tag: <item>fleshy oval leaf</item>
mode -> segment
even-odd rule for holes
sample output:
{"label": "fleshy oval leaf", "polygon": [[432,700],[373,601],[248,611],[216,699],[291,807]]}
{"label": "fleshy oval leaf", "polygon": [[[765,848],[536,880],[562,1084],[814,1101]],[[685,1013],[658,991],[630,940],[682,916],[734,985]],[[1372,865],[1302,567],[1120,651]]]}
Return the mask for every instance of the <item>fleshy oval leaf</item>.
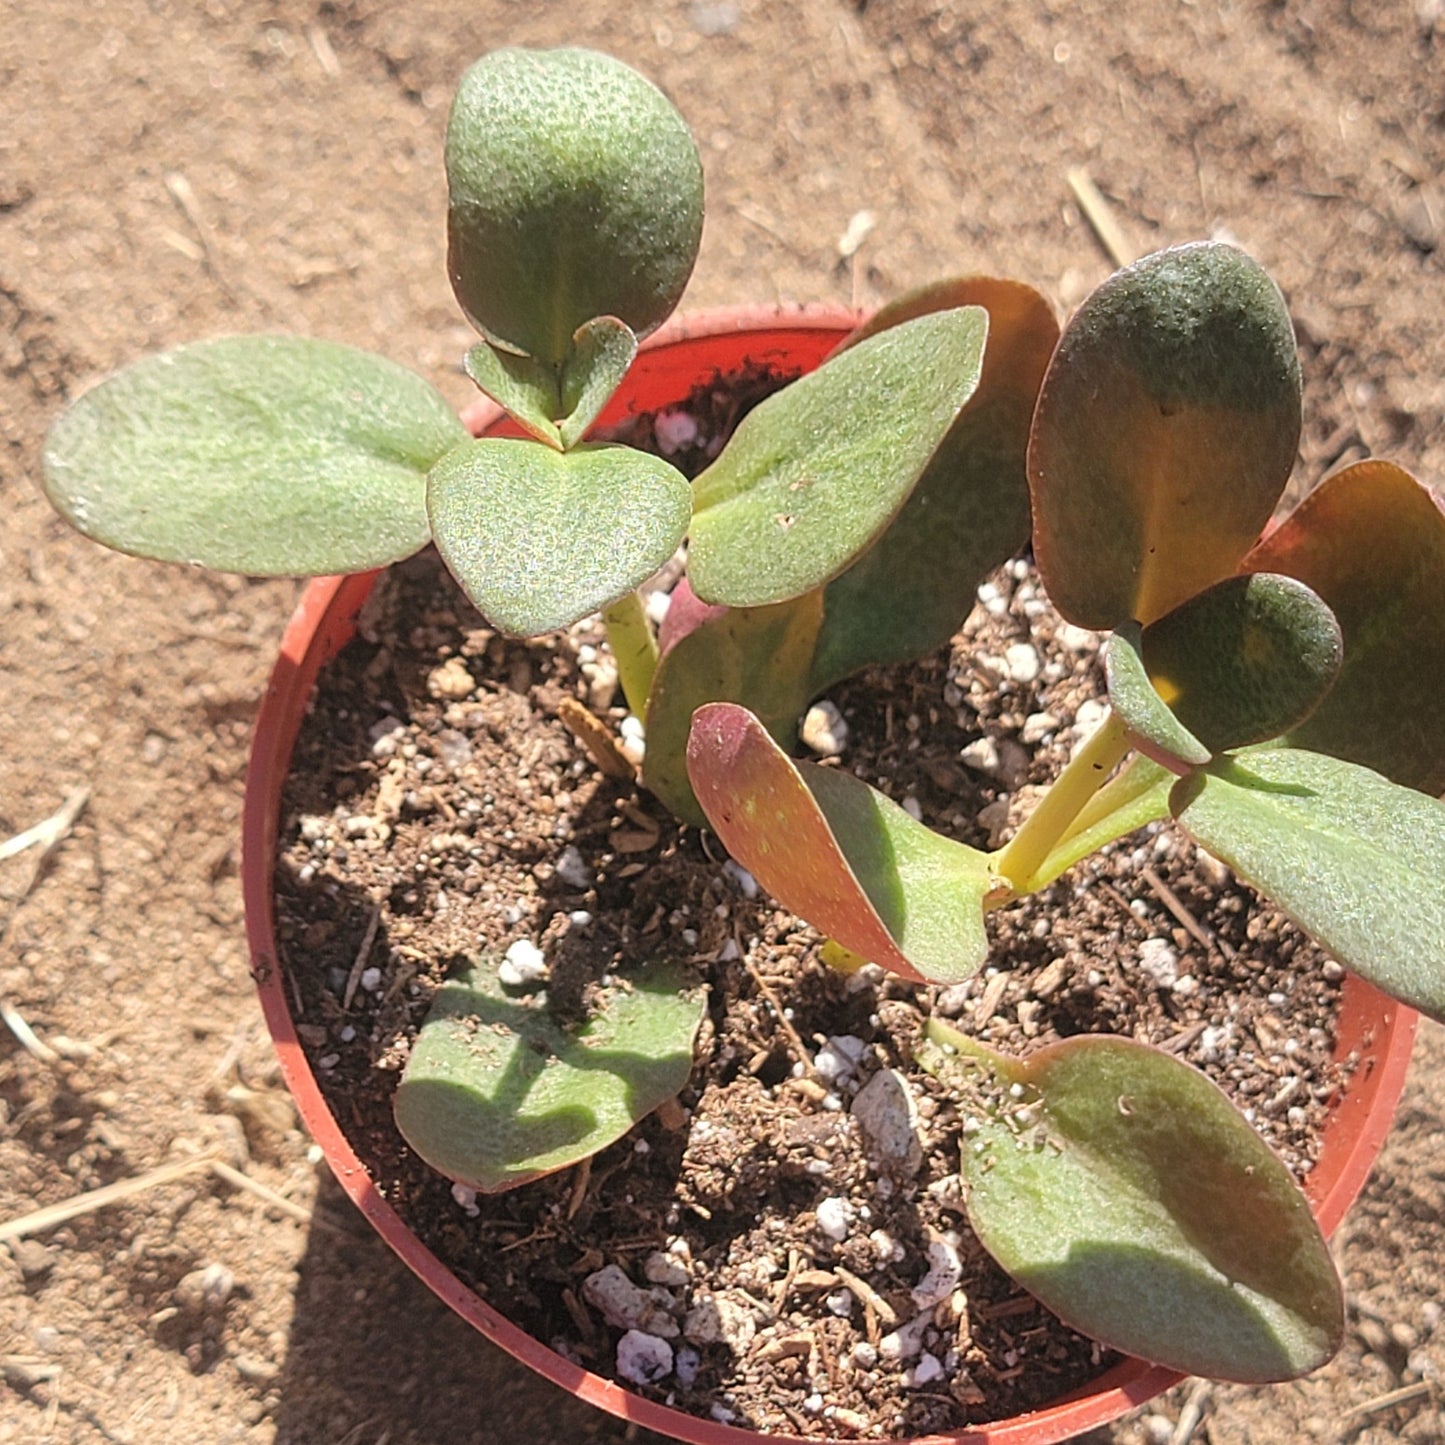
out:
{"label": "fleshy oval leaf", "polygon": [[561,371],[561,415],[560,436],[563,448],[571,448],[582,438],[620,385],[635,358],[638,347],[637,337],[625,323],[614,317],[598,317],[585,324],[576,334],[572,351]]}
{"label": "fleshy oval leaf", "polygon": [[695,480],[688,574],[700,599],[729,606],[754,607],[785,601],[827,583],[872,544],[900,509],[980,377],[988,313],[973,306],[925,316],[889,330],[826,361],[823,366],[766,399],[742,420],[721,455]]}
{"label": "fleshy oval leaf", "polygon": [[985,277],[968,277],[919,289],[882,308],[845,343],[850,346],[915,317],[950,308],[981,305],[988,314],[988,335],[979,384],[930,459],[903,507],[879,539],[825,589],[824,625],[813,667],[813,689],[818,693],[863,666],[912,660],[944,644],[958,630],[974,604],[977,587],[988,572],[1014,554],[1029,535],[1029,503],[1025,462],[1030,424],[1039,388],[1059,333],[1051,307],[1037,291],[1021,283]]}
{"label": "fleshy oval leaf", "polygon": [[1431,493],[1406,471],[1390,463],[1371,459],[1346,468],[1326,479],[1245,558],[1244,568],[1289,574],[1313,588],[1335,612],[1343,635],[1344,656],[1338,680],[1317,709],[1288,735],[1293,744],[1371,767],[1397,782],[1437,796],[1445,790],[1445,708],[1439,704],[1445,664],[1445,513]]}
{"label": "fleshy oval leaf", "polygon": [[450,114],[444,151],[449,190],[448,268],[461,307],[489,339],[556,365],[567,359],[577,329],[598,316],[616,316],[640,337],[654,330],[678,303],[698,252],[703,216],[703,177],[697,149],[680,115],[660,91],[630,67],[608,56],[580,48],[537,50],[503,48],[482,57],[461,78]]}
{"label": "fleshy oval leaf", "polygon": [[527,637],[565,627],[635,588],[671,557],[685,532],[690,511],[690,490],[683,476],[663,460],[619,446],[584,444],[563,453],[527,440],[484,438],[453,450],[429,473],[426,504],[439,553],[473,602],[500,630]]}
{"label": "fleshy oval leaf", "polygon": [[971,976],[982,965],[987,948],[983,911],[995,884],[987,855],[933,833],[885,796],[844,772],[790,761],[759,721],[742,708],[723,703],[700,708],[694,717],[686,758],[692,785],[709,822],[729,851],[774,897],[846,949],[907,978],[948,984]]}
{"label": "fleshy oval leaf", "polygon": [[1129,729],[1133,743],[1155,760],[1177,772],[1208,762],[1212,753],[1180,721],[1153,684],[1142,657],[1142,628],[1132,621],[1117,627],[1105,645],[1105,671],[1109,703]]}
{"label": "fleshy oval leaf", "polygon": [[1089,297],[1066,328],[1043,384],[1029,448],[1035,553],[1046,588],[1057,610],[1077,625],[1104,630],[1131,618],[1147,625],[1235,569],[1269,518],[1292,468],[1300,429],[1300,375],[1289,316],[1278,288],[1258,264],[1233,246],[1210,242],[1165,249],[1115,274]]}
{"label": "fleshy oval leaf", "polygon": [[1297,1378],[1329,1360],[1340,1346],[1344,1327],[1343,1295],[1330,1252],[1300,1190],[1286,1168],[1211,1080],[1171,1054],[1126,1038],[1086,1035],[1043,1047],[1021,1059],[1006,1059],[934,1019],[919,1060],[955,1091],[977,1127],[962,1140],[961,1161],[969,1218],[981,1242],[1009,1274],[1066,1322],[1110,1347],[1188,1373],[1255,1384]]}
{"label": "fleshy oval leaf", "polygon": [[1359,765],[1297,748],[1256,748],[1178,781],[1171,795],[1171,812],[1192,838],[1274,902],[1345,965],[1386,992],[1440,1021],[1445,1017],[1445,803],[1393,782]]}
{"label": "fleshy oval leaf", "polygon": [[431,539],[425,506],[425,476],[437,459],[468,437],[446,400],[418,376],[379,356],[335,343],[296,337],[250,335],[197,343],[142,359],[97,384],[64,412],[48,435],[43,458],[44,490],[61,514],[82,533],[123,552],[254,575],[321,575],[376,568],[417,552]]}
{"label": "fleshy oval leaf", "polygon": [[1153,685],[1180,723],[1213,754],[1273,739],[1307,718],[1336,681],[1342,657],[1341,631],[1332,612],[1316,593],[1296,579],[1269,573],[1235,576],[1215,584],[1143,630],[1142,657]]}
{"label": "fleshy oval leaf", "polygon": [[651,965],[605,993],[590,1018],[580,1028],[562,1028],[547,1011],[545,991],[521,995],[500,983],[496,957],[482,957],[438,990],[394,1096],[394,1114],[399,1131],[424,1162],[453,1180],[488,1194],[510,1189],[588,1158],[614,1141],[686,1084],[693,1063],[693,1041],[705,1008],[704,990],[670,965]]}
{"label": "fleshy oval leaf", "polygon": [[533,358],[499,348],[485,340],[469,349],[464,359],[464,370],[483,392],[500,406],[530,435],[556,449],[562,449],[563,445],[556,419],[562,410],[557,368]]}

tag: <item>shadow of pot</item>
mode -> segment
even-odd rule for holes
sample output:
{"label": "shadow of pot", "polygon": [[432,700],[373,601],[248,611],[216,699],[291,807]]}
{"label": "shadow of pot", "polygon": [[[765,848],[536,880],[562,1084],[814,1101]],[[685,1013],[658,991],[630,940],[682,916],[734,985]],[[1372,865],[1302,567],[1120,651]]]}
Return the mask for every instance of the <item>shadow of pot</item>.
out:
{"label": "shadow of pot", "polygon": [[[349,640],[377,573],[312,580],[286,630],[259,714],[248,770],[243,824],[242,879],[251,968],[283,1075],[304,1123],[345,1192],[383,1239],[437,1297],[511,1357],[584,1401],[660,1434],[696,1445],[799,1445],[799,1437],[763,1435],[685,1413],[637,1395],[565,1358],[527,1334],[463,1284],[419,1239],[378,1192],[322,1094],[296,1033],[289,990],[277,956],[272,885],[282,796],[293,747],[318,674]],[[599,420],[604,427],[632,414],[665,408],[716,376],[760,364],[798,373],[814,369],[857,322],[856,314],[842,309],[739,308],[681,318],[646,341],[623,386]],[[1355,1066],[1325,1125],[1319,1161],[1305,1182],[1305,1192],[1325,1234],[1333,1233],[1365,1183],[1388,1132],[1405,1079],[1418,1016],[1350,974],[1342,989],[1335,1058],[1355,1057]],[[1084,1388],[1041,1410],[900,1445],[1051,1445],[1110,1422],[1178,1382],[1179,1374],[1141,1360],[1124,1358]],[[491,403],[482,401],[463,414],[475,434],[519,435]]]}

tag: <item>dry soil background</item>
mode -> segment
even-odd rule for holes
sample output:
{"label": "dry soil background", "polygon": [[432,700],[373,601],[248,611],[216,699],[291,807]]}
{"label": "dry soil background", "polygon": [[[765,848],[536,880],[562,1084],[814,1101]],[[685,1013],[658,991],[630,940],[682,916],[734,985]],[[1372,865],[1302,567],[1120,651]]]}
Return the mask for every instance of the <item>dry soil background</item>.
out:
{"label": "dry soil background", "polygon": [[[440,141],[450,86],[474,55],[500,42],[598,44],[637,64],[669,90],[697,131],[710,185],[708,233],[688,302],[878,299],[945,270],[995,268],[1038,284],[1066,310],[1110,267],[1069,197],[1067,168],[1088,165],[1136,251],[1204,235],[1233,235],[1265,261],[1290,296],[1306,365],[1308,424],[1297,478],[1307,486],[1335,461],[1385,451],[1438,485],[1445,476],[1445,13],[1439,0],[1112,0],[695,1],[691,3],[171,0],[8,0],[0,41],[0,838],[28,825],[88,784],[90,807],[23,904],[26,859],[0,865],[0,992],[65,1058],[43,1063],[0,1029],[0,1220],[219,1144],[310,1223],[201,1174],[53,1231],[0,1263],[0,1442],[245,1442],[249,1445],[470,1445],[516,1438],[620,1441],[623,1427],[520,1375],[410,1282],[310,1158],[272,1070],[241,947],[236,838],[248,726],[295,584],[221,580],[104,554],[64,532],[33,483],[41,435],[68,394],[151,348],[236,329],[292,329],[375,348],[417,366],[460,403],[469,393],[456,365],[468,338],[444,281]],[[1211,1390],[1196,1441],[1442,1441],[1445,1046],[1427,1029],[1399,1126],[1340,1248],[1356,1303],[1345,1354],[1313,1382],[1269,1391]],[[1183,1394],[1101,1438],[1184,1440]],[[235,1274],[224,1309],[186,1312],[182,1279],[213,1262]],[[875,221],[851,261],[837,243],[862,211]]]}

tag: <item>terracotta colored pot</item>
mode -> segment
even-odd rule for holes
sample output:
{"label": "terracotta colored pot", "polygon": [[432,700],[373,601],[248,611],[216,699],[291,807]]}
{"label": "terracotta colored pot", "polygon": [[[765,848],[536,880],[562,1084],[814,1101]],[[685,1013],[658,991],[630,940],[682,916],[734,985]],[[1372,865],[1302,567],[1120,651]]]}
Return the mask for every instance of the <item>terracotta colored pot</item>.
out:
{"label": "terracotta colored pot", "polygon": [[[694,1445],[794,1445],[798,1437],[765,1435],[695,1417],[639,1396],[581,1367],[535,1340],[476,1295],[431,1253],[378,1193],[323,1097],[295,1032],[289,992],[276,957],[272,885],[282,792],[297,733],[319,671],[353,635],[355,619],[378,574],[313,580],[289,625],[259,713],[248,773],[243,826],[242,877],[251,966],[283,1074],[305,1125],[348,1195],[387,1243],[441,1300],[514,1358],[587,1402],[654,1431]],[[1386,1136],[1405,1078],[1418,1016],[1351,975],[1343,987],[1336,1057],[1357,1053],[1360,1061],[1327,1125],[1319,1164],[1308,1177],[1305,1191],[1326,1234],[1334,1230],[1363,1186]],[[751,360],[811,371],[858,319],[843,309],[792,311],[760,308],[703,314],[677,322],[650,339],[601,422],[667,405],[719,372],[735,371]],[[942,1436],[915,1439],[913,1445],[1047,1445],[1111,1421],[1177,1382],[1178,1374],[1127,1358],[1082,1390],[1040,1411]],[[487,402],[464,416],[475,432],[513,430]]]}

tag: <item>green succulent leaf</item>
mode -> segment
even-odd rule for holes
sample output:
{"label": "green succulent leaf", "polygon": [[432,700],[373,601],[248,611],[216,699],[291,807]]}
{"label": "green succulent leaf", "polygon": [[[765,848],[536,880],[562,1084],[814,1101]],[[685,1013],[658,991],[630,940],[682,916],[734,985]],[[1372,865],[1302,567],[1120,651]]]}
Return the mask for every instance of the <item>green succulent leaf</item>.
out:
{"label": "green succulent leaf", "polygon": [[826,587],[823,629],[811,679],[817,693],[865,665],[912,660],[944,644],[957,631],[973,605],[977,587],[987,573],[1016,552],[1029,534],[1029,505],[1025,458],[1034,403],[1059,331],[1048,303],[1033,288],[1011,281],[972,277],[920,289],[885,307],[847,341],[848,347],[921,315],[968,306],[982,306],[988,314],[988,335],[979,385],[932,456],[899,513],[873,546]]}
{"label": "green succulent leaf", "polygon": [[1343,1292],[1329,1251],[1306,1201],[1287,1170],[1212,1081],[1172,1055],[1126,1038],[1085,1035],[1042,1048],[1021,1059],[1007,1059],[933,1019],[918,1060],[954,1090],[976,1126],[966,1130],[960,1157],[969,1217],[978,1238],[1006,1271],[1067,1323],[1113,1348],[1192,1374],[1251,1383],[1293,1379],[1324,1364],[1340,1346],[1344,1325]]}
{"label": "green succulent leaf", "polygon": [[638,339],[627,325],[614,317],[598,317],[585,324],[575,335],[573,349],[562,370],[562,421],[560,432],[563,448],[571,448],[581,439],[621,384],[637,353]]}
{"label": "green succulent leaf", "polygon": [[560,450],[563,446],[556,418],[561,412],[562,403],[557,368],[533,358],[505,350],[483,341],[470,349],[464,359],[464,370],[477,386],[534,438]]}
{"label": "green succulent leaf", "polygon": [[1265,272],[1243,252],[1222,243],[1199,243],[1161,251],[1115,274],[1088,298],[1065,330],[1043,384],[1028,455],[1036,558],[1049,596],[1064,617],[1081,626],[1107,630],[1130,618],[1147,625],[1236,569],[1270,516],[1292,468],[1300,427],[1300,379],[1291,326],[1282,296]]}
{"label": "green succulent leaf", "polygon": [[578,1029],[564,1029],[548,1014],[545,991],[521,995],[500,983],[496,957],[482,957],[437,991],[393,1099],[397,1127],[423,1161],[449,1178],[488,1194],[510,1189],[588,1158],[607,1146],[685,1085],[692,1068],[694,1038],[705,1009],[705,992],[670,965],[652,965],[605,991],[592,1016]]}
{"label": "green succulent leaf", "polygon": [[1445,1016],[1445,803],[1394,783],[1359,765],[1296,748],[1256,748],[1178,781],[1170,798],[1173,815],[1194,839],[1278,905],[1342,963],[1389,994],[1441,1021]]}
{"label": "green succulent leaf", "polygon": [[869,547],[898,512],[980,377],[988,313],[970,306],[925,316],[888,330],[830,359],[815,371],[765,400],[743,419],[722,454],[696,479],[688,570],[696,593],[705,601],[743,608],[786,601],[827,582]]}
{"label": "green succulent leaf", "polygon": [[679,819],[701,827],[706,821],[689,781],[686,754],[693,712],[706,703],[739,702],[757,716],[772,735],[792,744],[799,716],[809,699],[807,666],[814,650],[822,616],[822,594],[816,591],[775,607],[713,610],[696,603],[689,590],[681,603],[675,592],[673,608],[698,608],[696,624],[680,636],[664,631],[665,649],[654,677],[647,710],[643,782]]}
{"label": "green succulent leaf", "polygon": [[1343,663],[1336,684],[1312,714],[1288,734],[1293,744],[1371,767],[1395,781],[1436,796],[1445,791],[1445,709],[1440,704],[1440,683],[1445,673],[1445,515],[1431,493],[1406,472],[1391,463],[1373,460],[1357,463],[1329,477],[1247,556],[1244,568],[1289,574],[1310,586],[1334,611],[1343,635]]}
{"label": "green succulent leaf", "polygon": [[333,343],[294,337],[252,336],[197,343],[143,359],[110,376],[81,397],[54,423],[43,458],[45,491],[62,515],[83,534],[124,552],[254,575],[318,575],[370,569],[413,554],[431,539],[424,501],[426,472],[437,459],[468,437],[447,401],[422,379],[382,357]]}
{"label": "green succulent leaf", "polygon": [[636,587],[671,557],[685,532],[690,511],[690,490],[682,474],[660,459],[619,446],[584,444],[564,453],[526,440],[485,438],[451,451],[429,474],[426,499],[438,551],[474,603],[499,628],[514,635],[531,636],[563,628]]}
{"label": "green succulent leaf", "polygon": [[641,337],[656,328],[680,299],[699,247],[703,213],[703,177],[697,149],[681,117],[662,93],[632,69],[611,57],[583,49],[530,50],[505,48],[488,53],[464,74],[453,101],[444,149],[450,197],[448,217],[449,273],[460,305],[488,339],[555,365],[565,362],[578,329],[599,316],[616,316]]}
{"label": "green succulent leaf", "polygon": [[722,702],[704,707],[695,714],[687,751],[689,776],[704,813],[728,850],[778,900],[848,950],[907,978],[946,983],[968,978],[982,965],[987,949],[983,910],[997,884],[987,855],[933,833],[885,796],[844,772],[790,761],[759,721],[742,708]]}
{"label": "green succulent leaf", "polygon": [[1213,753],[1275,738],[1308,717],[1335,682],[1342,654],[1341,632],[1332,612],[1313,590],[1292,578],[1262,572],[1233,577],[1220,581],[1143,630],[1142,657],[1152,683],[1182,725]]}
{"label": "green succulent leaf", "polygon": [[1208,762],[1212,754],[1179,720],[1154,685],[1145,666],[1142,651],[1143,628],[1131,621],[1116,628],[1105,647],[1105,671],[1110,704],[1128,728],[1135,744],[1157,760],[1195,766]]}

